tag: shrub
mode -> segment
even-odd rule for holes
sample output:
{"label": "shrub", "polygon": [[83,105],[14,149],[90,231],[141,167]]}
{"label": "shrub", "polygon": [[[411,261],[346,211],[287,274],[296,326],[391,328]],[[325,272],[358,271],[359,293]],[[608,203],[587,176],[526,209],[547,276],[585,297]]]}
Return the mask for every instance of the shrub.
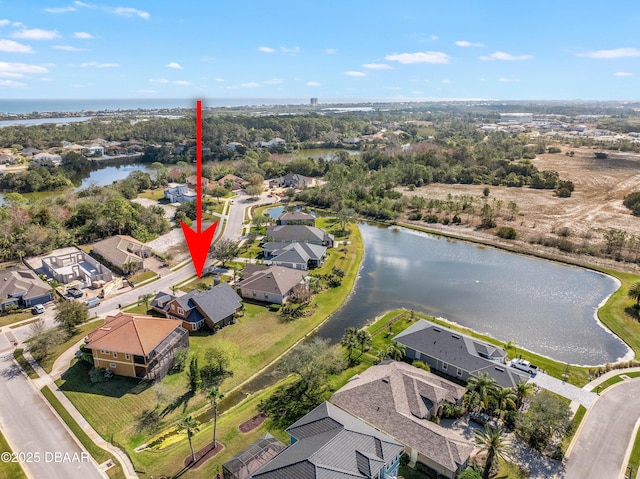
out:
{"label": "shrub", "polygon": [[99,368],[93,367],[89,372],[89,377],[92,383],[99,383],[108,381],[111,377],[107,377],[105,368]]}
{"label": "shrub", "polygon": [[422,218],[422,214],[419,212],[413,212],[408,215],[408,219],[411,220],[421,220]]}
{"label": "shrub", "polygon": [[184,370],[188,357],[190,351],[186,348],[180,348],[175,354],[174,359],[174,363],[171,369],[171,373],[176,373],[181,372]]}
{"label": "shrub", "polygon": [[450,219],[447,217],[446,217],[442,219],[441,223],[444,225],[448,225],[450,223]]}
{"label": "shrub", "polygon": [[571,196],[571,191],[567,188],[559,188],[556,193],[558,197],[563,198],[567,198]]}
{"label": "shrub", "polygon": [[513,227],[501,227],[497,230],[496,235],[504,239],[516,240],[517,234]]}
{"label": "shrub", "polygon": [[437,223],[438,221],[438,216],[434,214],[429,214],[431,215],[428,215],[424,218],[425,222],[430,223]]}
{"label": "shrub", "polygon": [[273,312],[277,312],[280,310],[281,306],[282,305],[278,304],[274,303],[269,305],[269,310]]}
{"label": "shrub", "polygon": [[413,361],[412,365],[415,367],[422,369],[429,372],[431,371],[430,366],[422,361],[416,360],[417,361]]}

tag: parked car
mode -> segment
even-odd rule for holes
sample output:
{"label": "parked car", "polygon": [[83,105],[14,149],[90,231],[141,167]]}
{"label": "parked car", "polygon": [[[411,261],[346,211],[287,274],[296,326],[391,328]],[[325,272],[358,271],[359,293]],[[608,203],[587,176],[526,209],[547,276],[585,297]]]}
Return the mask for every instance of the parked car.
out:
{"label": "parked car", "polygon": [[34,314],[41,314],[45,312],[45,308],[42,304],[38,304],[34,306],[33,305],[32,312]]}
{"label": "parked car", "polygon": [[79,298],[83,296],[83,293],[79,288],[73,287],[69,288],[68,288],[66,292],[67,295],[75,298]]}
{"label": "parked car", "polygon": [[98,306],[100,303],[100,299],[96,297],[92,298],[91,298],[84,301],[84,303],[88,308],[92,308]]}
{"label": "parked car", "polygon": [[530,374],[534,374],[538,372],[538,367],[526,360],[522,359],[515,359],[511,361],[511,367],[524,371]]}

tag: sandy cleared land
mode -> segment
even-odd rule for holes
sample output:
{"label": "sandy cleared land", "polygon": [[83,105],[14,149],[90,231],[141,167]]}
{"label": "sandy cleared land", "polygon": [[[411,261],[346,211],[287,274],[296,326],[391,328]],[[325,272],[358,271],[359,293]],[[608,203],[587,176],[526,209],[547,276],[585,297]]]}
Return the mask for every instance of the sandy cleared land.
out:
{"label": "sandy cleared land", "polygon": [[[517,241],[502,240],[496,237],[493,230],[477,230],[479,219],[475,218],[473,225],[467,224],[467,214],[460,215],[464,224],[456,226],[433,225],[420,221],[412,223],[429,228],[497,244],[514,245],[520,248],[542,253],[560,255],[586,262],[638,272],[640,268],[636,265],[618,263],[589,256],[562,253],[557,249],[529,243],[541,237],[559,238],[558,233],[564,228],[568,229],[568,240],[580,246],[601,247],[604,232],[611,228],[621,229],[630,234],[640,235],[640,218],[633,216],[622,204],[623,197],[633,191],[640,191],[640,155],[629,153],[609,153],[609,157],[603,160],[595,158],[593,149],[575,149],[575,157],[569,157],[564,154],[545,154],[532,161],[539,170],[555,170],[559,172],[561,179],[572,180],[576,186],[571,198],[559,198],[550,190],[537,190],[526,187],[516,188],[490,186],[490,200],[494,198],[503,200],[502,217],[497,218],[497,226],[511,226],[518,232]],[[407,195],[421,195],[425,197],[445,200],[448,194],[457,195],[471,195],[481,199],[485,185],[455,185],[433,184],[412,191],[401,190]],[[507,203],[516,201],[520,213],[511,221],[507,220]]]}

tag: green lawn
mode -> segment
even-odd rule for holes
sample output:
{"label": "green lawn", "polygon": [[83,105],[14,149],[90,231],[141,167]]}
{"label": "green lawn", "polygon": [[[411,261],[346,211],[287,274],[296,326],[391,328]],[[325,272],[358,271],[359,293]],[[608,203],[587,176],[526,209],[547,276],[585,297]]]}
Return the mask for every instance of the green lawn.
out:
{"label": "green lawn", "polygon": [[137,285],[143,281],[153,278],[159,277],[157,273],[153,271],[146,271],[134,275],[128,278],[129,282],[134,282],[134,285]]}
{"label": "green lawn", "polygon": [[[214,284],[214,280],[213,276],[202,276],[204,277],[194,279],[194,280],[187,283],[182,284],[178,289],[182,291],[188,293],[194,289],[198,289],[198,285],[205,285],[208,287]],[[226,275],[220,275],[220,282],[229,282],[232,278]]]}
{"label": "green lawn", "polygon": [[73,433],[97,462],[99,465],[110,459],[114,459],[115,466],[110,469],[109,477],[121,479],[126,477],[121,466],[117,460],[111,456],[111,454],[96,445],[93,441],[63,406],[50,389],[46,386],[41,389],[42,393]]}
{"label": "green lawn", "polygon": [[[629,459],[628,466],[631,467],[634,474],[639,470],[640,466],[640,430],[636,435],[631,455]],[[632,475],[631,477],[636,477]],[[628,473],[628,468],[627,471]]]}
{"label": "green lawn", "polygon": [[40,378],[36,372],[31,365],[26,359],[23,354],[24,350],[22,349],[15,349],[13,353],[14,358],[19,364],[28,376],[29,378],[34,379]]}
{"label": "green lawn", "polygon": [[[2,467],[0,467],[0,479],[28,479],[22,468],[18,462],[6,462],[2,461]],[[0,453],[4,453],[7,452],[11,453],[17,451],[12,451],[3,435],[0,430]]]}
{"label": "green lawn", "polygon": [[529,472],[525,470],[514,464],[508,463],[500,459],[500,468],[497,474],[492,479],[525,479],[529,478]]}
{"label": "green lawn", "polygon": [[164,198],[164,188],[159,188],[155,189],[146,190],[143,192],[138,194],[138,198],[144,198],[153,200],[157,201],[163,198]]}
{"label": "green lawn", "polygon": [[[210,347],[218,347],[226,351],[231,359],[230,367],[235,374],[223,382],[221,389],[225,394],[241,384],[289,349],[306,334],[320,324],[343,304],[353,287],[363,252],[363,246],[359,230],[353,226],[350,238],[351,243],[347,252],[331,250],[328,269],[334,265],[345,271],[342,286],[323,292],[314,298],[312,311],[310,315],[287,322],[283,321],[279,313],[270,312],[266,305],[245,304],[244,313],[238,323],[222,329],[217,333],[196,332],[190,336],[190,351],[203,363],[205,350]],[[133,449],[149,440],[153,433],[136,431],[144,412],[156,408],[157,399],[153,387],[145,387],[130,379],[116,377],[105,383],[91,384],[87,376],[89,365],[76,362],[57,384],[98,432],[110,442],[120,444],[126,449],[137,467],[146,470],[153,476],[179,472],[182,459],[188,454],[188,446],[185,440],[164,450],[135,453]],[[167,399],[159,406],[163,412],[158,430],[164,430],[186,415],[192,414],[206,406],[207,402],[201,393],[194,395],[188,394],[186,372],[165,376],[161,384]],[[239,433],[232,428],[226,434],[229,450],[239,450],[257,438],[258,434],[247,434],[254,439],[239,438]],[[201,469],[193,477],[200,477]]]}
{"label": "green lawn", "polygon": [[562,449],[565,453],[577,431],[587,411],[587,410],[584,406],[580,405],[574,416],[572,420],[572,426],[570,434],[566,434],[562,441]]}
{"label": "green lawn", "polygon": [[612,377],[608,379],[599,385],[592,389],[592,392],[601,392],[616,383],[624,381],[621,375],[625,375],[632,378],[640,377],[640,372],[628,372],[626,373],[624,372],[620,374]]}
{"label": "green lawn", "polygon": [[18,312],[14,313],[0,316],[0,327],[8,326],[17,322],[26,320],[35,316],[28,310],[24,310],[26,311]]}
{"label": "green lawn", "polygon": [[86,336],[90,332],[96,329],[101,323],[99,322],[93,322],[80,326],[77,330],[76,334],[63,343],[53,348],[44,360],[40,361],[41,366],[47,373],[51,372],[55,360],[75,343],[76,343]]}

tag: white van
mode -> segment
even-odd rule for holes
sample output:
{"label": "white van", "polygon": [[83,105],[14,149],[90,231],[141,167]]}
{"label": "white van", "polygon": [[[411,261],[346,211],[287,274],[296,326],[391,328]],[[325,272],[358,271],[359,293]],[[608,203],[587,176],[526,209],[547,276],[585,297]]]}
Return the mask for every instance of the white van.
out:
{"label": "white van", "polygon": [[88,308],[92,308],[98,306],[100,303],[100,299],[96,297],[92,298],[91,298],[84,301],[84,303]]}

